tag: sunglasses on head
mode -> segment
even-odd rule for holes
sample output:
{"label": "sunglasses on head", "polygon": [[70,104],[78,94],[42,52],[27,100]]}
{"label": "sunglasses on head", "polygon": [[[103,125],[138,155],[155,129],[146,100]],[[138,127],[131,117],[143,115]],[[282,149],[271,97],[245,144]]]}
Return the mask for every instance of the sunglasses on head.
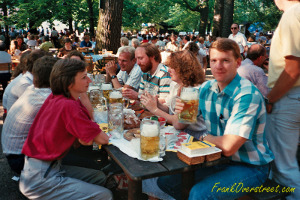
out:
{"label": "sunglasses on head", "polygon": [[239,29],[236,27],[231,27],[231,29]]}

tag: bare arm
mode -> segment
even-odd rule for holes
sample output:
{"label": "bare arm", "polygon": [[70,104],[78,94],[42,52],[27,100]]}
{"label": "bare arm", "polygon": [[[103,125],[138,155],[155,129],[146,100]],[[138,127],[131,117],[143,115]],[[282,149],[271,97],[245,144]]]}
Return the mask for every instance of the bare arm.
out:
{"label": "bare arm", "polygon": [[281,74],[276,82],[274,87],[273,88],[267,96],[270,102],[273,103],[277,101],[287,93],[293,86],[299,78],[300,76],[300,57],[288,56],[285,59],[285,68],[283,72]]}
{"label": "bare arm", "polygon": [[215,136],[208,134],[204,139],[214,144],[219,148],[221,149],[224,156],[231,156],[238,151],[238,150],[247,140],[248,139],[235,135],[231,135]]}
{"label": "bare arm", "polygon": [[94,120],[93,113],[93,108],[89,99],[87,93],[81,93],[80,98],[81,103],[85,106],[89,113],[91,119]]}

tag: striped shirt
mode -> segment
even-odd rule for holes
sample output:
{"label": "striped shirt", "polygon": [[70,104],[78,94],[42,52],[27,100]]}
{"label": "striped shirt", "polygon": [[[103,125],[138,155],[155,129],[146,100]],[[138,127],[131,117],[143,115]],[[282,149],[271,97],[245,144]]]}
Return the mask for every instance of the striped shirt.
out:
{"label": "striped shirt", "polygon": [[237,74],[233,80],[226,87],[223,91],[219,92],[217,81],[215,80],[208,81],[202,84],[200,91],[199,107],[203,116],[209,133],[215,136],[232,135],[236,135],[248,139],[239,149],[235,154],[231,156],[231,160],[256,165],[261,165],[266,164],[273,160],[274,157],[268,146],[265,134],[266,112],[263,97],[257,88],[249,81],[241,77]]}
{"label": "striped shirt", "polygon": [[170,88],[170,84],[172,81],[170,75],[166,66],[160,63],[157,68],[157,69],[153,75],[152,76],[149,72],[147,73],[143,73],[141,81],[139,90],[139,94],[143,94],[145,86],[148,83],[157,87],[158,89],[157,93],[159,94],[159,98],[162,99],[166,99],[169,93]]}
{"label": "striped shirt", "polygon": [[14,104],[11,108],[7,115],[7,117],[3,126],[1,139],[2,143],[3,153],[8,154],[21,154],[22,148],[27,137],[30,128],[36,115],[46,99],[51,93],[51,88],[36,88],[32,85],[30,85],[18,100]]}
{"label": "striped shirt", "polygon": [[12,87],[10,93],[8,93],[7,100],[7,106],[6,108],[8,112],[12,106],[24,92],[27,88],[29,86],[33,84],[33,76],[28,70]]}
{"label": "striped shirt", "polygon": [[139,89],[139,86],[141,81],[141,77],[143,73],[141,70],[139,65],[135,64],[133,68],[132,69],[129,74],[125,71],[121,71],[121,69],[117,75],[118,80],[121,85],[128,85],[136,89]]}

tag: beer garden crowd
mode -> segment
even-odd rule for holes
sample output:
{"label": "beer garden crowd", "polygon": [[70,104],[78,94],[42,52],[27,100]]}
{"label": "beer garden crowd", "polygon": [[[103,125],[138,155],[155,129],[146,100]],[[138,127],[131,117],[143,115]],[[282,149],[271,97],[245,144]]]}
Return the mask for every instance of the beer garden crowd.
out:
{"label": "beer garden crowd", "polygon": [[[199,140],[205,140],[215,144],[231,162],[195,171],[195,184],[190,192],[189,199],[237,199],[247,193],[221,193],[214,189],[215,183],[219,182],[221,187],[230,188],[233,184],[242,182],[245,187],[253,188],[262,185],[269,178],[286,187],[295,188],[285,199],[300,199],[300,178],[299,167],[296,155],[299,144],[300,116],[300,37],[298,33],[300,29],[300,1],[276,0],[277,7],[284,12],[276,30],[272,36],[257,32],[247,39],[239,30],[239,25],[234,22],[231,26],[231,35],[227,38],[201,37],[191,34],[180,36],[173,34],[123,35],[118,53],[118,64],[113,61],[106,64],[106,81],[109,81],[114,89],[122,89],[123,97],[139,102],[154,115],[161,116],[177,129],[183,130]],[[107,173],[87,166],[79,166],[75,163],[79,158],[72,149],[81,145],[108,144],[108,137],[94,121],[93,109],[87,93],[91,81],[86,70],[85,58],[78,48],[95,48],[95,37],[90,38],[87,30],[80,36],[67,31],[58,33],[55,29],[41,29],[38,35],[23,30],[17,33],[12,27],[9,33],[11,41],[6,41],[4,36],[0,35],[0,74],[3,91],[3,106],[7,113],[1,136],[3,151],[11,168],[20,175],[19,189],[27,198],[48,199],[113,199],[112,192],[106,186]],[[153,185],[143,191],[151,198],[168,199],[181,199],[181,174],[143,181],[145,185]],[[178,98],[173,105],[173,99],[179,96],[183,87],[194,87],[199,93],[199,106],[196,124],[183,124],[178,121],[178,115],[182,112],[184,105]],[[11,72],[2,66],[7,63],[11,63],[11,57],[20,57],[20,63],[16,66],[11,78]],[[75,158],[71,164],[65,165],[62,160],[72,154]],[[214,79],[205,81],[205,75],[209,65]],[[145,91],[149,84],[158,91],[156,96]],[[59,48],[54,57],[48,48]]]}

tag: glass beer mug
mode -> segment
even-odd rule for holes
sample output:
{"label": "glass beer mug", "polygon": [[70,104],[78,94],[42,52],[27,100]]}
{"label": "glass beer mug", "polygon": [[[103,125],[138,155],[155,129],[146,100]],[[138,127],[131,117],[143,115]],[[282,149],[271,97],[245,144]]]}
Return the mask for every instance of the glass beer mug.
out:
{"label": "glass beer mug", "polygon": [[[192,124],[197,122],[198,109],[199,103],[199,89],[192,87],[183,87],[181,90],[180,97],[181,101],[184,105],[182,112],[178,114],[178,119],[180,123],[188,124]],[[174,106],[171,106],[171,110],[174,114],[175,113],[172,107]],[[174,105],[175,108],[175,101],[173,101]]]}
{"label": "glass beer mug", "polygon": [[160,132],[160,126],[158,121],[145,118],[144,118],[141,123],[141,136],[140,141],[141,157],[145,160],[147,160],[154,157],[159,156],[159,152]]}
{"label": "glass beer mug", "polygon": [[114,138],[119,139],[122,137],[124,129],[124,125],[123,110],[123,103],[111,103],[109,104],[108,113],[108,131],[112,136]]}
{"label": "glass beer mug", "polygon": [[103,95],[108,101],[109,98],[109,94],[111,90],[112,92],[112,85],[109,83],[104,83],[101,85],[101,89],[103,93]]}
{"label": "glass beer mug", "polygon": [[89,98],[91,103],[94,110],[95,111],[105,111],[107,107],[107,101],[103,96],[100,90],[98,89],[94,89],[89,92]]}
{"label": "glass beer mug", "polygon": [[124,98],[123,98],[121,90],[112,90],[109,94],[109,103],[123,103],[124,108],[128,108],[130,101],[128,99]]}

